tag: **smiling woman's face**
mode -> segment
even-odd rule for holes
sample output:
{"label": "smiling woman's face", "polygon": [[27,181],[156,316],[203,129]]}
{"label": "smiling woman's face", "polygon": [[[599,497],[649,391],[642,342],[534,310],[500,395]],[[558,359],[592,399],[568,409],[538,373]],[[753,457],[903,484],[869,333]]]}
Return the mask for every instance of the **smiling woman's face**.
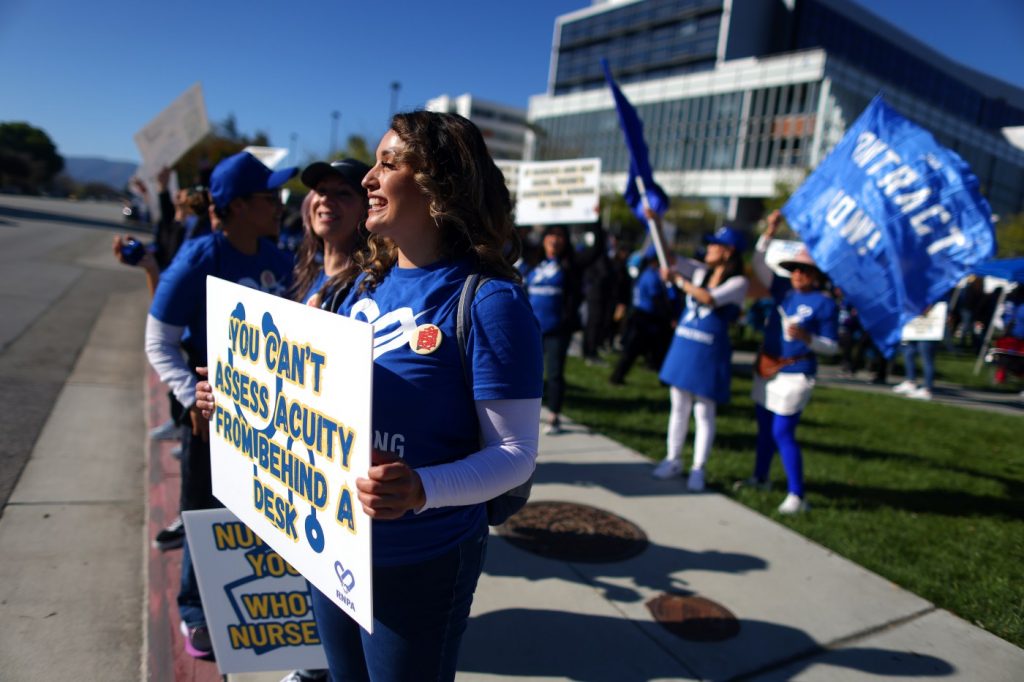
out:
{"label": "smiling woman's face", "polygon": [[391,129],[383,137],[376,151],[376,163],[367,174],[362,183],[368,194],[369,204],[366,223],[367,230],[400,242],[403,236],[424,228],[434,229],[429,209],[429,200],[416,183],[414,169],[399,159],[407,144]]}
{"label": "smiling woman's face", "polygon": [[337,176],[328,176],[316,184],[310,208],[310,224],[314,233],[326,242],[343,241],[355,234],[360,221],[364,218],[366,210],[365,192],[360,188],[356,188]]}

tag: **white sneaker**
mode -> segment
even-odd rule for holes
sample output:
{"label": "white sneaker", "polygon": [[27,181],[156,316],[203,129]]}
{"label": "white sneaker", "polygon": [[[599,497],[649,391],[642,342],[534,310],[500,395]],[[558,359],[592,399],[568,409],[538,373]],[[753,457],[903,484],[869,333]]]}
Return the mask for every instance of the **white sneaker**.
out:
{"label": "white sneaker", "polygon": [[932,399],[932,392],[927,388],[922,386],[908,393],[907,397],[919,400],[923,400],[927,401]]}
{"label": "white sneaker", "polygon": [[905,380],[893,387],[893,392],[899,394],[909,394],[917,389],[915,381]]}
{"label": "white sneaker", "polygon": [[778,508],[778,512],[782,514],[794,514],[808,511],[810,507],[802,498],[791,493],[790,492]]}
{"label": "white sneaker", "polygon": [[544,431],[545,435],[558,435],[564,433],[564,429],[562,427],[560,423],[551,423],[546,427]]}
{"label": "white sneaker", "polygon": [[660,479],[669,479],[681,475],[683,468],[681,462],[677,460],[671,460],[665,459],[652,471],[652,477]]}
{"label": "white sneaker", "polygon": [[702,469],[692,469],[688,477],[687,484],[687,489],[692,492],[702,492],[705,488],[704,474]]}
{"label": "white sneaker", "polygon": [[149,438],[156,440],[176,440],[181,438],[181,429],[174,421],[170,419],[154,428],[149,431]]}

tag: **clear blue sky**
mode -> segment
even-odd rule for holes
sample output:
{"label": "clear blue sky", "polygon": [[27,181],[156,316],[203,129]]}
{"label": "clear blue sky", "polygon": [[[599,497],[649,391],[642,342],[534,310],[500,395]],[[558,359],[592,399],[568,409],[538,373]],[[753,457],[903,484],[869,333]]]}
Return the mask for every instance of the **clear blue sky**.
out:
{"label": "clear blue sky", "polygon": [[[193,83],[201,81],[211,122],[234,114],[241,132],[264,130],[276,146],[287,147],[296,134],[300,161],[328,152],[332,111],[339,111],[338,143],[355,132],[375,144],[385,127],[391,103],[390,82],[400,81],[399,109],[415,108],[436,95],[464,93],[525,108],[530,95],[545,91],[555,16],[590,5],[588,0],[440,0],[394,0],[384,3],[345,1],[298,3],[263,0],[223,0],[160,2],[113,0],[1,0],[0,17],[0,121],[24,120],[47,131],[63,155],[139,160],[132,135]],[[1024,88],[1024,0],[855,0],[868,9],[961,63]]]}

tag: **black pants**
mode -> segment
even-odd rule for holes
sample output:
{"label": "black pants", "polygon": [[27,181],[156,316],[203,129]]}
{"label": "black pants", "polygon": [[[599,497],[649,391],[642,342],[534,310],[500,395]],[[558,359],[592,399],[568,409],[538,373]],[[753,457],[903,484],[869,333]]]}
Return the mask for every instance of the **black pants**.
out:
{"label": "black pants", "polygon": [[672,330],[668,321],[664,318],[636,308],[631,314],[623,338],[623,349],[618,362],[610,378],[611,383],[621,384],[637,358],[643,354],[646,358],[647,366],[653,370],[658,371],[671,342]]}
{"label": "black pants", "polygon": [[543,335],[542,344],[544,359],[545,383],[545,404],[550,411],[557,414],[561,412],[566,387],[564,375],[565,363],[571,335],[561,331],[555,331]]}

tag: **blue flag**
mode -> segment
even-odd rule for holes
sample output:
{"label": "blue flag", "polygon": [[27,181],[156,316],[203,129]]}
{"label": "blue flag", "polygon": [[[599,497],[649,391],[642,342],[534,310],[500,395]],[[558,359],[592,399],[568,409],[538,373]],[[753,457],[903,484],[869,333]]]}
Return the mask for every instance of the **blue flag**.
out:
{"label": "blue flag", "polygon": [[621,126],[630,156],[630,166],[624,198],[641,221],[646,221],[636,178],[640,177],[644,184],[649,205],[658,215],[663,215],[669,206],[669,199],[660,186],[655,183],[648,155],[648,149],[643,136],[643,125],[634,108],[625,97],[612,77],[607,61],[603,58],[601,62],[607,82],[612,92]]}
{"label": "blue flag", "polygon": [[857,308],[862,323],[876,345],[889,358],[900,341],[902,326],[941,298],[977,264],[991,257],[996,247],[990,205],[980,194],[976,176],[956,153],[939,145],[930,133],[903,117],[877,95],[835,148],[781,209],[792,227],[800,234],[817,264],[842,290],[844,295]]}

